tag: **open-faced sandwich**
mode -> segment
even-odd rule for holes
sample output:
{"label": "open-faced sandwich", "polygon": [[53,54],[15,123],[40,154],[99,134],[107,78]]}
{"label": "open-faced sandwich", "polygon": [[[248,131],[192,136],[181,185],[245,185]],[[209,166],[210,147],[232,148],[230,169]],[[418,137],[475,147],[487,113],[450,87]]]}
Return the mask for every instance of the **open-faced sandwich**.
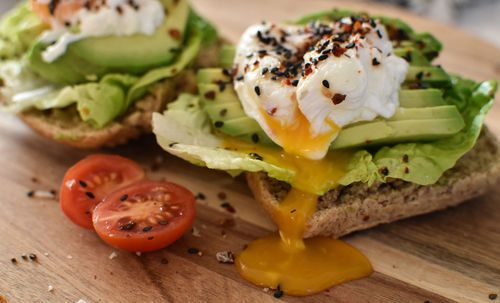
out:
{"label": "open-faced sandwich", "polygon": [[281,289],[286,293],[301,295],[317,292],[337,283],[365,276],[371,272],[370,263],[356,250],[340,241],[321,236],[339,237],[354,231],[452,206],[483,193],[500,176],[500,155],[496,138],[483,125],[484,117],[492,104],[497,87],[497,81],[474,82],[446,73],[443,67],[432,65],[442,46],[431,34],[414,32],[408,25],[397,19],[362,14],[352,11],[332,10],[302,18],[295,23],[281,24],[264,22],[247,28],[236,47],[223,48],[220,68],[201,69],[198,73],[199,96],[183,94],[162,114],[153,114],[153,127],[159,143],[168,152],[198,165],[224,170],[234,175],[246,172],[248,183],[256,198],[278,225],[280,233],[253,242],[237,259],[238,269],[245,278],[259,285]]}
{"label": "open-faced sandwich", "polygon": [[4,105],[3,110],[16,113],[35,130],[46,137],[77,147],[90,148],[120,144],[143,133],[151,132],[151,113],[164,111],[166,102],[173,100],[182,92],[196,92],[195,69],[201,66],[207,67],[216,65],[220,43],[214,28],[197,15],[185,0],[31,0],[20,4],[4,16],[0,25],[0,78],[2,82],[0,98]]}

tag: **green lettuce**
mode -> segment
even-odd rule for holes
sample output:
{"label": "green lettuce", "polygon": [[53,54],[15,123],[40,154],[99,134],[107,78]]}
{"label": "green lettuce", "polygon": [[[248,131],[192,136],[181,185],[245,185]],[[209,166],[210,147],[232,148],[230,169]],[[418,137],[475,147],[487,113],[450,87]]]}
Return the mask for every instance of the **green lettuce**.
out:
{"label": "green lettuce", "polygon": [[[396,178],[422,185],[434,184],[446,170],[454,166],[457,160],[473,147],[480,133],[485,116],[492,105],[497,86],[497,81],[487,81],[476,84],[468,80],[452,77],[453,87],[445,91],[445,101],[450,104],[461,104],[460,111],[467,125],[462,131],[448,138],[432,142],[415,142],[382,147],[377,150],[361,150],[355,151],[349,163],[346,175],[338,183],[342,185],[348,185],[357,182],[372,183],[376,181],[384,182],[387,177]],[[220,148],[222,139],[213,134],[209,118],[201,107],[197,97],[185,95],[169,106],[163,115],[157,113],[153,117],[153,130],[157,137],[158,142],[165,150],[194,164],[210,168],[225,170],[234,175],[242,171],[265,171],[272,177],[293,184],[293,179],[297,172],[274,165],[263,160],[253,159],[250,155],[240,152],[231,151]],[[323,184],[313,193],[321,195],[331,189],[330,184]],[[307,187],[300,190],[311,191]]]}
{"label": "green lettuce", "polygon": [[164,114],[154,113],[152,118],[153,131],[157,136],[158,143],[167,151],[196,165],[203,166],[213,169],[224,170],[234,176],[244,171],[266,171],[271,176],[278,179],[290,182],[295,174],[294,172],[260,160],[252,158],[249,154],[240,152],[227,150],[219,147],[223,141],[212,133],[212,127],[208,115],[201,109],[198,97],[188,94],[181,94],[179,98],[174,102],[169,104],[167,109]]}
{"label": "green lettuce", "polygon": [[46,28],[37,16],[31,10],[28,2],[23,2],[5,15],[0,24],[0,79],[3,84],[0,90],[5,107],[0,110],[16,113],[31,109],[44,110],[55,108],[64,108],[75,104],[81,119],[96,128],[104,127],[126,111],[135,101],[147,93],[149,88],[163,79],[174,77],[191,64],[198,54],[202,44],[209,44],[217,40],[217,34],[215,29],[191,10],[187,26],[186,35],[183,48],[179,50],[179,55],[171,64],[153,69],[140,76],[136,76],[128,74],[109,74],[99,79],[89,79],[89,82],[76,85],[63,85],[43,79],[32,70],[26,55],[36,42],[38,37]]}
{"label": "green lettuce", "polygon": [[0,22],[0,58],[9,59],[23,55],[31,46],[35,42],[37,38],[46,28],[46,27],[38,17],[31,10],[28,2],[23,2],[3,16],[2,20]]}
{"label": "green lettuce", "polygon": [[202,39],[200,35],[194,32],[178,59],[171,65],[154,69],[140,77],[126,74],[108,74],[99,81],[70,86],[58,85],[40,78],[29,68],[29,64],[25,58],[11,60],[0,63],[0,78],[5,82],[0,91],[7,105],[3,110],[18,113],[33,108],[40,110],[55,108],[62,108],[75,104],[82,120],[97,128],[103,127],[125,112],[135,100],[144,95],[149,87],[161,80],[175,76],[187,67],[197,55]]}

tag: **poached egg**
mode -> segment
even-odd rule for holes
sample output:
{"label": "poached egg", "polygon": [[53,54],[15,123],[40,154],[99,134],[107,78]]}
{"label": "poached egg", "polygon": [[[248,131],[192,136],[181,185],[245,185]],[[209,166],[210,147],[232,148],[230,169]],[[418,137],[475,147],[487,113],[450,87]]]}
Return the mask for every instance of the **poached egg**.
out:
{"label": "poached egg", "polygon": [[69,44],[87,37],[100,37],[113,35],[118,36],[125,36],[137,34],[153,35],[157,28],[165,21],[165,11],[161,3],[157,0],[31,0],[32,9],[44,22],[48,24],[51,28],[42,34],[41,41],[52,44],[42,53],[42,57],[45,62],[51,63],[64,54]]}
{"label": "poached egg", "polygon": [[339,21],[326,24],[315,22],[305,25],[281,25],[273,23],[263,23],[251,26],[246,30],[238,44],[235,59],[236,74],[234,86],[246,114],[256,120],[270,138],[287,152],[312,159],[320,159],[325,156],[331,143],[336,137],[342,127],[356,122],[374,120],[378,115],[389,119],[399,106],[398,91],[409,69],[406,61],[394,55],[392,45],[384,26],[371,19],[356,19],[348,17]]}

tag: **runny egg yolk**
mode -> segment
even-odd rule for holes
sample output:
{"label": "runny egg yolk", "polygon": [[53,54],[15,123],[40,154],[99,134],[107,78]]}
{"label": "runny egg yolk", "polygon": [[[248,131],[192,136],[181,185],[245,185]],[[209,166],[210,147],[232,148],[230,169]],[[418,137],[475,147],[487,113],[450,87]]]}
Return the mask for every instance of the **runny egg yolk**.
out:
{"label": "runny egg yolk", "polygon": [[295,118],[292,125],[285,126],[278,120],[271,116],[262,109],[263,114],[263,118],[270,129],[272,133],[273,138],[287,153],[304,157],[313,158],[318,158],[323,157],[322,153],[327,150],[332,141],[337,135],[340,130],[340,128],[332,122],[327,120],[325,122],[331,126],[331,130],[320,134],[315,134],[312,132],[310,123],[301,111],[296,111]]}
{"label": "runny egg yolk", "polygon": [[292,188],[283,201],[273,210],[272,217],[279,228],[279,233],[275,233],[251,242],[245,250],[236,258],[235,263],[238,271],[243,278],[259,286],[274,288],[278,288],[287,294],[300,296],[314,294],[341,283],[365,277],[371,274],[373,270],[369,260],[358,250],[342,241],[326,237],[316,237],[304,240],[303,236],[309,217],[316,212],[318,196],[310,192],[318,192],[322,190],[319,185],[329,184],[332,188],[344,176],[353,151],[332,151],[322,160],[314,160],[286,153],[277,149],[264,147],[232,139],[228,139],[224,144],[225,148],[250,153],[278,166],[296,171],[296,175],[290,183]]}
{"label": "runny egg yolk", "polygon": [[61,24],[70,21],[74,14],[84,6],[92,6],[98,1],[94,0],[61,0],[56,3],[52,1],[30,0],[31,8],[38,16],[42,21],[48,25],[51,25],[54,19]]}

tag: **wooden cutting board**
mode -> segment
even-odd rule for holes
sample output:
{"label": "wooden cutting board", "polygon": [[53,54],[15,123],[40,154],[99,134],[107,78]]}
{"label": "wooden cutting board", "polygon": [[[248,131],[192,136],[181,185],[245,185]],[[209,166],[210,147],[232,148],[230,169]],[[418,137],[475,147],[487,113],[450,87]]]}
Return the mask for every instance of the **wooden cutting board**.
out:
{"label": "wooden cutting board", "polygon": [[[138,161],[153,179],[166,179],[185,185],[195,193],[204,193],[205,199],[198,199],[198,211],[194,226],[199,233],[199,238],[189,232],[173,245],[160,251],[139,256],[107,246],[94,233],[75,226],[61,213],[56,198],[28,198],[29,190],[57,190],[66,169],[89,153],[58,145],[39,137],[12,116],[0,113],[0,294],[9,302],[76,302],[80,299],[90,302],[269,302],[275,300],[272,291],[265,292],[240,278],[233,265],[218,264],[214,254],[219,251],[240,252],[245,244],[275,228],[253,199],[243,180],[239,178],[233,179],[224,173],[196,167],[170,156],[157,147],[151,135],[122,147],[103,151],[123,155]],[[488,295],[500,293],[500,189],[495,189],[490,194],[452,209],[410,219],[362,232],[343,238],[367,255],[373,264],[375,271],[370,277],[338,286],[317,295],[306,297],[283,296],[281,300],[292,302],[494,302]],[[246,26],[264,19],[275,20],[291,19],[306,13],[337,6],[400,17],[420,31],[430,31],[442,41],[445,48],[438,61],[448,70],[478,80],[500,78],[500,51],[491,45],[455,28],[416,16],[392,7],[353,2],[283,0],[265,1],[195,0],[197,10],[219,27],[222,34],[236,41]],[[500,107],[498,103],[488,116],[489,126],[500,136]],[[228,201],[237,210],[234,216],[219,205]],[[221,219],[235,219],[234,227],[220,226]],[[38,261],[24,261],[21,255],[35,253]],[[187,253],[189,248],[198,248],[202,256]],[[17,258],[17,264],[11,264],[11,258]],[[223,192],[228,198],[220,199]]]}

